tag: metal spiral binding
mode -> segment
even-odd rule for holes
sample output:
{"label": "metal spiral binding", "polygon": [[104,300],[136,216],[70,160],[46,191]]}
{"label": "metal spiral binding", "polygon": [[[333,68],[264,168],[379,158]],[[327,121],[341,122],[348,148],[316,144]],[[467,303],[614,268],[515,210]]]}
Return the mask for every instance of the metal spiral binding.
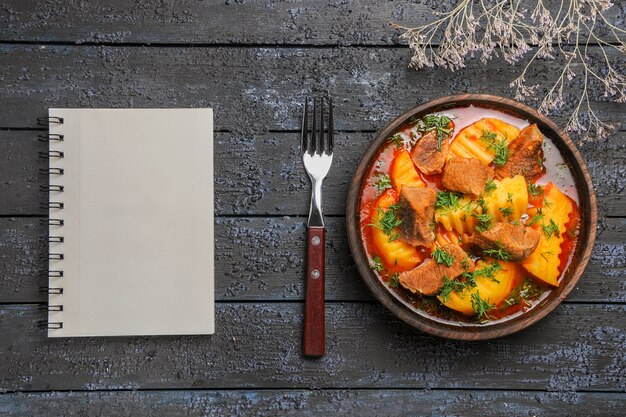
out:
{"label": "metal spiral binding", "polygon": [[56,202],[50,201],[47,203],[42,203],[40,204],[40,208],[45,209],[63,209],[64,207],[64,203],[62,202]]}
{"label": "metal spiral binding", "polygon": [[64,175],[64,169],[62,168],[55,168],[49,167],[51,168],[41,168],[39,169],[39,173],[46,176],[51,175]]}
{"label": "metal spiral binding", "polygon": [[58,141],[60,142],[64,141],[64,135],[60,134],[53,134],[47,133],[49,134],[40,134],[38,137],[39,141],[44,142]]}
{"label": "metal spiral binding", "polygon": [[58,219],[51,218],[47,219],[41,219],[41,223],[42,225],[57,226],[63,226],[64,224],[64,220],[62,219]]}
{"label": "metal spiral binding", "polygon": [[[50,252],[41,260],[50,265],[44,270],[40,271],[40,277],[47,280],[47,284],[51,278],[55,281],[64,277],[64,270],[52,267],[53,263],[64,259],[64,253]],[[40,191],[48,195],[48,201],[40,205],[41,208],[51,210],[59,210],[64,209],[64,203],[60,201],[53,201],[53,193],[62,193],[65,189],[63,185],[55,184],[51,181],[47,184],[39,187]],[[38,138],[40,142],[55,143],[59,143],[64,141],[64,134],[48,133],[40,134]],[[38,157],[50,161],[61,159],[65,156],[63,151],[56,150],[40,151]],[[40,174],[47,176],[50,180],[55,176],[64,175],[64,169],[60,167],[49,166],[48,168],[43,168],[39,170]],[[63,117],[42,117],[37,119],[37,124],[41,126],[59,125],[64,123]],[[63,287],[58,285],[51,286],[47,285],[40,287],[40,292],[46,293],[50,295],[63,295]],[[38,323],[39,327],[46,329],[63,329],[63,322],[59,321],[52,322],[47,320],[43,320]],[[53,218],[49,217],[41,220],[44,226],[64,227],[64,220],[60,218]],[[55,233],[55,236],[48,233],[43,240],[50,244],[55,244],[64,243],[65,239],[61,234]],[[58,303],[44,305],[40,307],[47,312],[59,312],[63,311],[63,305]]]}
{"label": "metal spiral binding", "polygon": [[43,278],[60,278],[64,276],[64,271],[60,270],[44,270],[40,271],[39,276]]}
{"label": "metal spiral binding", "polygon": [[40,192],[46,193],[53,192],[63,192],[64,190],[64,186],[60,185],[50,184],[46,185],[43,185],[39,187]]}
{"label": "metal spiral binding", "polygon": [[63,311],[63,305],[41,305],[37,307],[39,310],[52,311]]}
{"label": "metal spiral binding", "polygon": [[60,151],[48,151],[44,152],[39,152],[39,157],[43,159],[60,158],[64,158],[64,153]]}
{"label": "metal spiral binding", "polygon": [[59,287],[40,287],[40,292],[43,293],[59,295],[63,294],[63,288]]}
{"label": "metal spiral binding", "polygon": [[37,118],[37,125],[47,127],[51,124],[63,124],[64,120],[64,119],[60,117],[49,116],[47,117],[41,117]]}
{"label": "metal spiral binding", "polygon": [[63,327],[63,322],[49,322],[46,320],[41,320],[39,321],[38,322],[38,327],[44,329],[62,329]]}

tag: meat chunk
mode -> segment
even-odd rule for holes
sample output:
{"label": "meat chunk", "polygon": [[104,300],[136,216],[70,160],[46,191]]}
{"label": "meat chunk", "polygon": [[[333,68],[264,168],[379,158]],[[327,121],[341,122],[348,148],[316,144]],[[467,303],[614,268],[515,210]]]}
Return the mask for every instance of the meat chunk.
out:
{"label": "meat chunk", "polygon": [[517,138],[512,141],[508,146],[509,152],[509,157],[507,162],[503,166],[496,167],[495,172],[496,179],[500,179],[517,175],[523,175],[528,181],[544,172],[542,144],[543,144],[543,136],[536,124],[532,124],[521,131]]}
{"label": "meat chunk", "polygon": [[416,246],[420,245],[424,246],[433,243],[435,238],[433,230],[436,193],[433,189],[402,186],[397,213],[402,222],[397,229],[400,236],[400,240]]}
{"label": "meat chunk", "polygon": [[413,147],[411,151],[411,158],[420,171],[427,175],[441,173],[449,150],[449,142],[447,138],[442,141],[441,150],[436,149],[438,140],[437,135],[437,130],[435,129],[424,134]]}
{"label": "meat chunk", "polygon": [[482,232],[477,232],[469,238],[470,242],[484,250],[501,250],[506,251],[512,261],[519,261],[528,258],[538,245],[540,238],[540,233],[535,229],[519,224],[515,224],[499,222],[494,224],[490,229]]}
{"label": "meat chunk", "polygon": [[486,184],[489,180],[493,178],[493,170],[489,166],[485,165],[477,158],[464,158],[452,157],[445,165],[442,178],[442,184],[446,189],[474,195],[478,195],[483,191]]}
{"label": "meat chunk", "polygon": [[432,295],[437,293],[444,283],[444,278],[453,279],[461,275],[464,271],[473,272],[475,267],[474,263],[463,250],[461,247],[455,244],[448,244],[439,249],[443,251],[449,256],[452,262],[450,266],[445,262],[438,263],[436,258],[428,259],[418,267],[412,270],[400,273],[399,278],[399,283],[408,290],[425,295]]}

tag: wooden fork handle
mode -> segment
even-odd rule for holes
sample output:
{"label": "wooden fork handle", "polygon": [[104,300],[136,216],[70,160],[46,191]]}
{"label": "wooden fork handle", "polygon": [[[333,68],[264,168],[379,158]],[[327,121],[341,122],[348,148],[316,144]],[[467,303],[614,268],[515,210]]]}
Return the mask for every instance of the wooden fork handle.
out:
{"label": "wooden fork handle", "polygon": [[323,227],[310,227],[307,231],[307,253],[306,276],[306,290],[304,327],[304,356],[320,357],[324,354],[325,336],[325,235],[325,231]]}

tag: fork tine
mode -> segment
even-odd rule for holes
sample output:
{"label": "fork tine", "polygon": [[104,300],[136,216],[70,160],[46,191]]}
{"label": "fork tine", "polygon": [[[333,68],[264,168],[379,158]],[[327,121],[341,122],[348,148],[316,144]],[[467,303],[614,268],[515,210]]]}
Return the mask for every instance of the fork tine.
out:
{"label": "fork tine", "polygon": [[305,100],[302,120],[301,143],[301,153],[302,153],[306,152],[307,148],[308,123],[308,106],[309,98],[305,96]]}
{"label": "fork tine", "polygon": [[328,120],[328,146],[329,152],[332,156],[334,143],[333,132],[334,128],[333,123],[333,115],[332,98],[329,97],[328,100],[329,111]]}
{"label": "fork tine", "polygon": [[316,139],[317,132],[316,134],[317,124],[317,111],[318,113],[317,104],[317,98],[313,97],[313,113],[312,124],[311,141],[309,145],[308,152],[309,150],[311,154],[314,154],[316,149]]}
{"label": "fork tine", "polygon": [[320,113],[319,140],[318,140],[316,152],[321,156],[324,152],[324,144],[325,146],[324,139],[324,101],[323,97],[321,98],[320,99]]}

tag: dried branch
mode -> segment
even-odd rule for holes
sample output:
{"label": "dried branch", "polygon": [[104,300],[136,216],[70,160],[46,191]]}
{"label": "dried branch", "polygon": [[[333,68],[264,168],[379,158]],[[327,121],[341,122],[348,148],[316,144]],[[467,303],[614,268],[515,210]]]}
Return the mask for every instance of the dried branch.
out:
{"label": "dried branch", "polygon": [[[592,107],[590,94],[598,85],[603,91],[603,99],[626,104],[626,77],[623,64],[610,59],[609,51],[614,48],[621,57],[626,56],[626,31],[610,23],[604,13],[614,5],[610,0],[561,0],[557,12],[552,12],[545,7],[544,0],[539,0],[531,13],[521,7],[521,0],[460,0],[459,4],[448,12],[436,13],[437,19],[420,27],[411,28],[393,24],[394,28],[403,31],[399,37],[406,40],[414,53],[409,66],[418,69],[426,67],[443,67],[454,71],[464,67],[466,58],[479,56],[483,64],[500,55],[509,63],[514,64],[530,53],[530,59],[510,85],[515,89],[515,98],[524,101],[536,101],[540,112],[549,114],[566,109],[566,92],[574,91],[580,92],[571,111],[566,129],[588,139],[592,137],[606,138],[618,128],[619,124],[602,121]],[[526,80],[529,71],[540,60],[547,59],[562,62],[553,85],[541,99],[537,100],[539,85],[529,85]],[[608,37],[602,38],[597,34],[602,29]],[[598,53],[590,56],[590,44]],[[439,45],[435,45],[435,39],[441,39]]]}

